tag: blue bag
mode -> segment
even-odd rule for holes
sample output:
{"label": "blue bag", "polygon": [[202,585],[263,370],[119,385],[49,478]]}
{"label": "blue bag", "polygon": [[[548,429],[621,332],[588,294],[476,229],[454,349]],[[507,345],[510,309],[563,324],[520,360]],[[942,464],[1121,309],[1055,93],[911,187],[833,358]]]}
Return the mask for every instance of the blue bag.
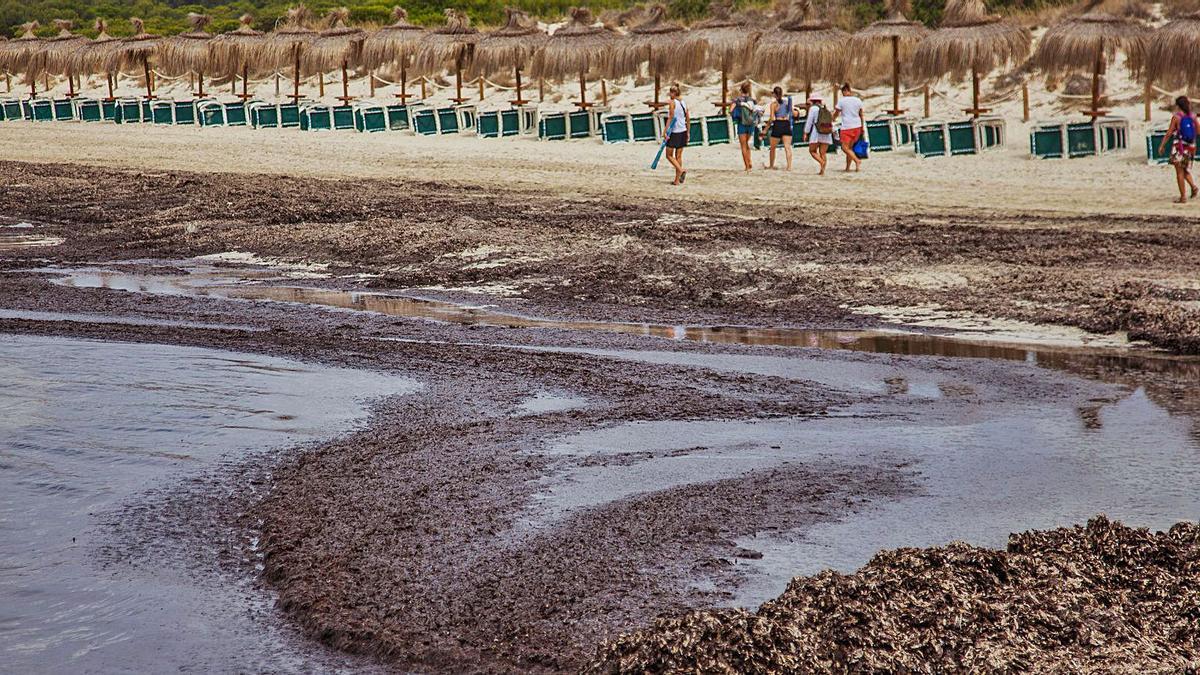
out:
{"label": "blue bag", "polygon": [[865,137],[861,138],[853,145],[852,150],[859,159],[867,159],[869,156],[869,143]]}

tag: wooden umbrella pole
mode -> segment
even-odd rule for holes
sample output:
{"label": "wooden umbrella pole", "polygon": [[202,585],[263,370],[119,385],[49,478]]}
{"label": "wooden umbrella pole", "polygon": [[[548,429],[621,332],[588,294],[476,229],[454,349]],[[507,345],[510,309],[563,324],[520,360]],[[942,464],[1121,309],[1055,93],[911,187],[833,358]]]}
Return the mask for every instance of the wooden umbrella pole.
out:
{"label": "wooden umbrella pole", "polygon": [[406,103],[408,97],[406,89],[407,83],[406,65],[401,65],[401,73],[399,85],[400,89],[396,96],[396,97],[400,99],[402,103]]}
{"label": "wooden umbrella pole", "polygon": [[342,77],[342,84],[343,94],[340,100],[344,103],[349,103],[353,98],[349,95],[348,86],[348,63],[344,60],[341,65]]}
{"label": "wooden umbrella pole", "polygon": [[11,93],[11,74],[7,72],[5,73],[6,93]]}
{"label": "wooden umbrella pole", "polygon": [[973,100],[972,102],[973,108],[970,112],[974,118],[978,119],[981,113],[980,104],[980,78],[976,69],[972,67],[972,82]]}
{"label": "wooden umbrella pole", "polygon": [[1023,80],[1022,85],[1023,120],[1023,121],[1027,123],[1030,119],[1030,105],[1028,83]]}
{"label": "wooden umbrella pole", "polygon": [[249,99],[248,90],[248,63],[243,63],[242,76],[242,93],[241,97],[244,101]]}
{"label": "wooden umbrella pole", "polygon": [[483,101],[485,94],[485,84],[484,79],[481,74],[478,79],[479,96],[479,100]]}
{"label": "wooden umbrella pole", "polygon": [[805,98],[806,102],[811,99],[812,87],[810,80],[806,80],[805,89]]}
{"label": "wooden umbrella pole", "polygon": [[68,80],[68,91],[67,98],[75,98],[75,89],[73,77],[72,75],[68,74],[67,78]]}
{"label": "wooden umbrella pole", "polygon": [[297,43],[294,47],[294,92],[292,96],[294,102],[298,102],[300,99],[300,47]]}
{"label": "wooden umbrella pole", "polygon": [[204,97],[205,94],[204,89],[204,74],[202,70],[197,74],[198,82],[198,86],[197,97]]}
{"label": "wooden umbrella pole", "polygon": [[456,72],[456,95],[455,102],[461,104],[465,99],[462,94],[462,72],[459,68]]}
{"label": "wooden umbrella pole", "polygon": [[931,110],[930,89],[927,83],[923,88],[923,115],[926,120],[931,116]]}
{"label": "wooden umbrella pole", "polygon": [[319,97],[323,98],[325,95],[325,87],[324,72],[318,73],[318,91]]}
{"label": "wooden umbrella pole", "polygon": [[539,78],[538,86],[539,98],[539,103],[544,102],[545,97],[544,78]]}
{"label": "wooden umbrella pole", "polygon": [[1100,109],[1100,78],[1104,68],[1103,47],[1098,53],[1094,68],[1092,83],[1092,98],[1091,109],[1086,114],[1094,119],[1104,115]]}
{"label": "wooden umbrella pole", "polygon": [[654,79],[654,100],[650,107],[656,110],[664,105],[660,101],[660,92],[661,82],[660,73],[656,71]]}
{"label": "wooden umbrella pole", "polygon": [[602,104],[604,107],[608,107],[608,103],[607,84],[606,79],[602,78],[601,81],[601,90]]}
{"label": "wooden umbrella pole", "polygon": [[143,60],[144,72],[146,80],[147,99],[154,99],[153,90],[153,86],[152,75],[148,63],[148,57],[144,57]]}
{"label": "wooden umbrella pole", "polygon": [[372,69],[368,74],[369,90],[371,98],[374,98],[376,94],[376,82],[375,75]]}
{"label": "wooden umbrella pole", "polygon": [[112,73],[107,73],[106,77],[108,92],[108,100],[115,100],[114,91],[114,78]]}
{"label": "wooden umbrella pole", "polygon": [[427,81],[423,76],[420,80],[421,92],[421,96],[422,100],[427,98]]}
{"label": "wooden umbrella pole", "polygon": [[30,84],[31,98],[36,98],[37,94],[36,85],[36,75],[30,74],[29,78]]}
{"label": "wooden umbrella pole", "polygon": [[893,107],[889,114],[896,115],[902,115],[904,111],[900,109],[900,72],[899,49],[899,36],[892,36],[891,40],[892,44],[893,68]]}
{"label": "wooden umbrella pole", "polygon": [[516,99],[511,102],[514,106],[523,105],[528,102],[522,99],[522,87],[521,70],[518,66],[514,68],[515,81]]}
{"label": "wooden umbrella pole", "polygon": [[580,70],[580,100],[576,105],[582,109],[586,109],[590,105],[586,99],[586,87],[585,72]]}
{"label": "wooden umbrella pole", "polygon": [[726,112],[729,106],[728,101],[728,80],[727,67],[723,64],[721,72],[721,101],[717,104],[723,114]]}
{"label": "wooden umbrella pole", "polygon": [[1149,122],[1151,121],[1152,113],[1152,101],[1153,95],[1152,82],[1148,80],[1145,84],[1144,91],[1144,121]]}

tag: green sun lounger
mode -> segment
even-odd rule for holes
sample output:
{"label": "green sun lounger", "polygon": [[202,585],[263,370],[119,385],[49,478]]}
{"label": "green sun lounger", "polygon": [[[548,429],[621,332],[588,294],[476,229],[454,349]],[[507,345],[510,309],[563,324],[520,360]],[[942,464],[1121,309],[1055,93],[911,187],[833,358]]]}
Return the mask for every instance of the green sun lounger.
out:
{"label": "green sun lounger", "polygon": [[[460,125],[459,111],[454,107],[445,107],[437,110],[438,134],[451,134],[458,133],[461,127],[469,126],[465,124]],[[471,121],[473,123],[473,114]]]}
{"label": "green sun lounger", "polygon": [[1089,122],[1087,123],[1075,123],[1066,125],[1067,152],[1069,157],[1073,158],[1097,155],[1099,151],[1096,136],[1096,128]]}
{"label": "green sun lounger", "polygon": [[119,99],[116,103],[116,114],[115,121],[123,124],[138,123],[142,123],[144,110],[141,99]]}
{"label": "green sun lounger", "polygon": [[892,151],[896,146],[895,131],[891,119],[886,118],[884,119],[868,120],[866,123],[866,135],[870,148],[871,152],[883,152]]}
{"label": "green sun lounger", "polygon": [[174,115],[175,109],[174,102],[170,101],[156,101],[151,104],[151,116],[150,121],[155,124],[162,124],[169,125],[174,124]]}
{"label": "green sun lounger", "polygon": [[32,121],[54,121],[54,109],[53,102],[47,99],[34,99],[28,103],[27,110],[28,119]]}
{"label": "green sun lounger", "polygon": [[357,131],[364,133],[371,133],[388,131],[387,113],[384,107],[373,104],[359,104],[353,109],[354,127]]}
{"label": "green sun lounger", "polygon": [[1030,133],[1030,150],[1031,156],[1041,159],[1056,159],[1064,157],[1064,152],[1066,145],[1064,134],[1064,125],[1060,123],[1036,124]]}
{"label": "green sun lounger", "polygon": [[1169,143],[1166,152],[1160,154],[1159,149],[1167,133],[1166,127],[1156,127],[1147,132],[1146,137],[1146,150],[1147,162],[1150,164],[1164,164],[1168,163],[1170,155],[1170,150]]}
{"label": "green sun lounger", "polygon": [[353,130],[356,128],[355,117],[355,106],[347,105],[335,106],[331,108],[331,116],[332,128],[335,130]]}
{"label": "green sun lounger", "polygon": [[624,143],[632,141],[632,133],[630,121],[630,115],[627,113],[608,113],[603,116],[601,120],[601,130],[602,138],[605,143]]}
{"label": "green sun lounger", "polygon": [[571,139],[577,139],[592,137],[592,117],[590,112],[586,110],[571,111],[567,115],[567,137]]}
{"label": "green sun lounger", "polygon": [[78,99],[75,104],[77,118],[83,122],[100,122],[105,121],[104,111],[103,106],[101,101],[94,99]]}
{"label": "green sun lounger", "polygon": [[421,108],[412,112],[412,128],[417,134],[424,135],[436,135],[438,132],[438,124],[437,111],[432,108]]}
{"label": "green sun lounger", "polygon": [[729,115],[713,115],[703,118],[703,122],[706,145],[712,145],[727,144],[732,142],[732,123]]}
{"label": "green sun lounger", "polygon": [[301,108],[300,104],[294,103],[278,105],[279,117],[279,126],[282,128],[299,128],[301,125]]}
{"label": "green sun lounger", "polygon": [[947,137],[949,149],[949,154],[953,156],[977,154],[976,132],[972,121],[951,123],[947,125],[948,132]]}
{"label": "green sun lounger", "polygon": [[914,137],[915,149],[916,154],[922,158],[947,156],[948,129],[945,123],[938,122],[936,123],[923,123],[916,125]]}
{"label": "green sun lounger", "polygon": [[562,112],[552,112],[539,115],[538,126],[538,138],[541,140],[563,140],[568,137],[567,114]]}
{"label": "green sun lounger", "polygon": [[395,131],[405,130],[410,129],[409,106],[405,104],[394,104],[386,107],[386,112],[387,122],[389,129]]}
{"label": "green sun lounger", "polygon": [[57,121],[71,121],[76,120],[74,99],[68,98],[54,100],[52,104],[53,119]]}
{"label": "green sun lounger", "polygon": [[499,138],[501,135],[501,111],[497,110],[483,111],[478,114],[476,125],[476,135],[482,138]]}
{"label": "green sun lounger", "polygon": [[687,147],[702,146],[706,144],[705,129],[703,118],[693,118],[689,121],[688,130],[688,140]]}
{"label": "green sun lounger", "polygon": [[328,131],[333,129],[332,109],[327,105],[315,104],[303,106],[300,111],[301,115],[300,129],[308,131]]}
{"label": "green sun lounger", "polygon": [[630,125],[632,137],[635,142],[652,142],[661,141],[661,136],[659,130],[659,123],[654,113],[636,113],[630,115]]}
{"label": "green sun lounger", "polygon": [[522,131],[522,111],[518,109],[509,109],[500,111],[500,133],[502,137],[508,137],[520,135]]}
{"label": "green sun lounger", "polygon": [[23,118],[23,114],[21,101],[17,99],[10,99],[2,101],[3,117],[7,120],[19,120]]}

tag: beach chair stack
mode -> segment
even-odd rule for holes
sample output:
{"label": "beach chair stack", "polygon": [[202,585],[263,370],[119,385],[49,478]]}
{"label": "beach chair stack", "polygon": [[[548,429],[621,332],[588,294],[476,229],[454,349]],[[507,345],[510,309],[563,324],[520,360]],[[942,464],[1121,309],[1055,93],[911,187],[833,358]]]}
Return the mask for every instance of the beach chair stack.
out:
{"label": "beach chair stack", "polygon": [[1170,156],[1170,147],[1168,147],[1166,152],[1160,154],[1159,149],[1167,134],[1167,126],[1158,126],[1148,130],[1146,134],[1146,147],[1147,163],[1154,165],[1159,165],[1168,163]]}
{"label": "beach chair stack", "polygon": [[924,158],[969,155],[979,154],[1003,146],[1006,141],[1006,121],[998,116],[983,116],[975,119],[960,122],[924,121],[913,125],[913,136],[916,155]]}
{"label": "beach chair stack", "polygon": [[[666,127],[666,118],[663,112],[657,113],[605,113],[598,122],[598,134],[605,143],[650,142],[660,142]],[[727,144],[733,141],[733,126],[728,114],[720,114],[691,119],[689,130],[689,146],[701,146]]]}
{"label": "beach chair stack", "polygon": [[1129,121],[1119,117],[1102,117],[1088,122],[1071,122],[1059,121],[1035,123],[1030,133],[1030,153],[1032,157],[1042,159],[1073,158],[1099,155],[1128,148]]}

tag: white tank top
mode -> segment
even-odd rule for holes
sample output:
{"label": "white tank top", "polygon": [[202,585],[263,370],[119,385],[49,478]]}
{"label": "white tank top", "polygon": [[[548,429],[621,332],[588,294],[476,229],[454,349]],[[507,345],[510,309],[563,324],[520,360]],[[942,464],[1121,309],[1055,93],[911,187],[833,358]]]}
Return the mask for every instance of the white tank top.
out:
{"label": "white tank top", "polygon": [[669,129],[669,133],[674,133],[687,131],[686,112],[686,107],[683,101],[680,99],[675,101],[675,111]]}

